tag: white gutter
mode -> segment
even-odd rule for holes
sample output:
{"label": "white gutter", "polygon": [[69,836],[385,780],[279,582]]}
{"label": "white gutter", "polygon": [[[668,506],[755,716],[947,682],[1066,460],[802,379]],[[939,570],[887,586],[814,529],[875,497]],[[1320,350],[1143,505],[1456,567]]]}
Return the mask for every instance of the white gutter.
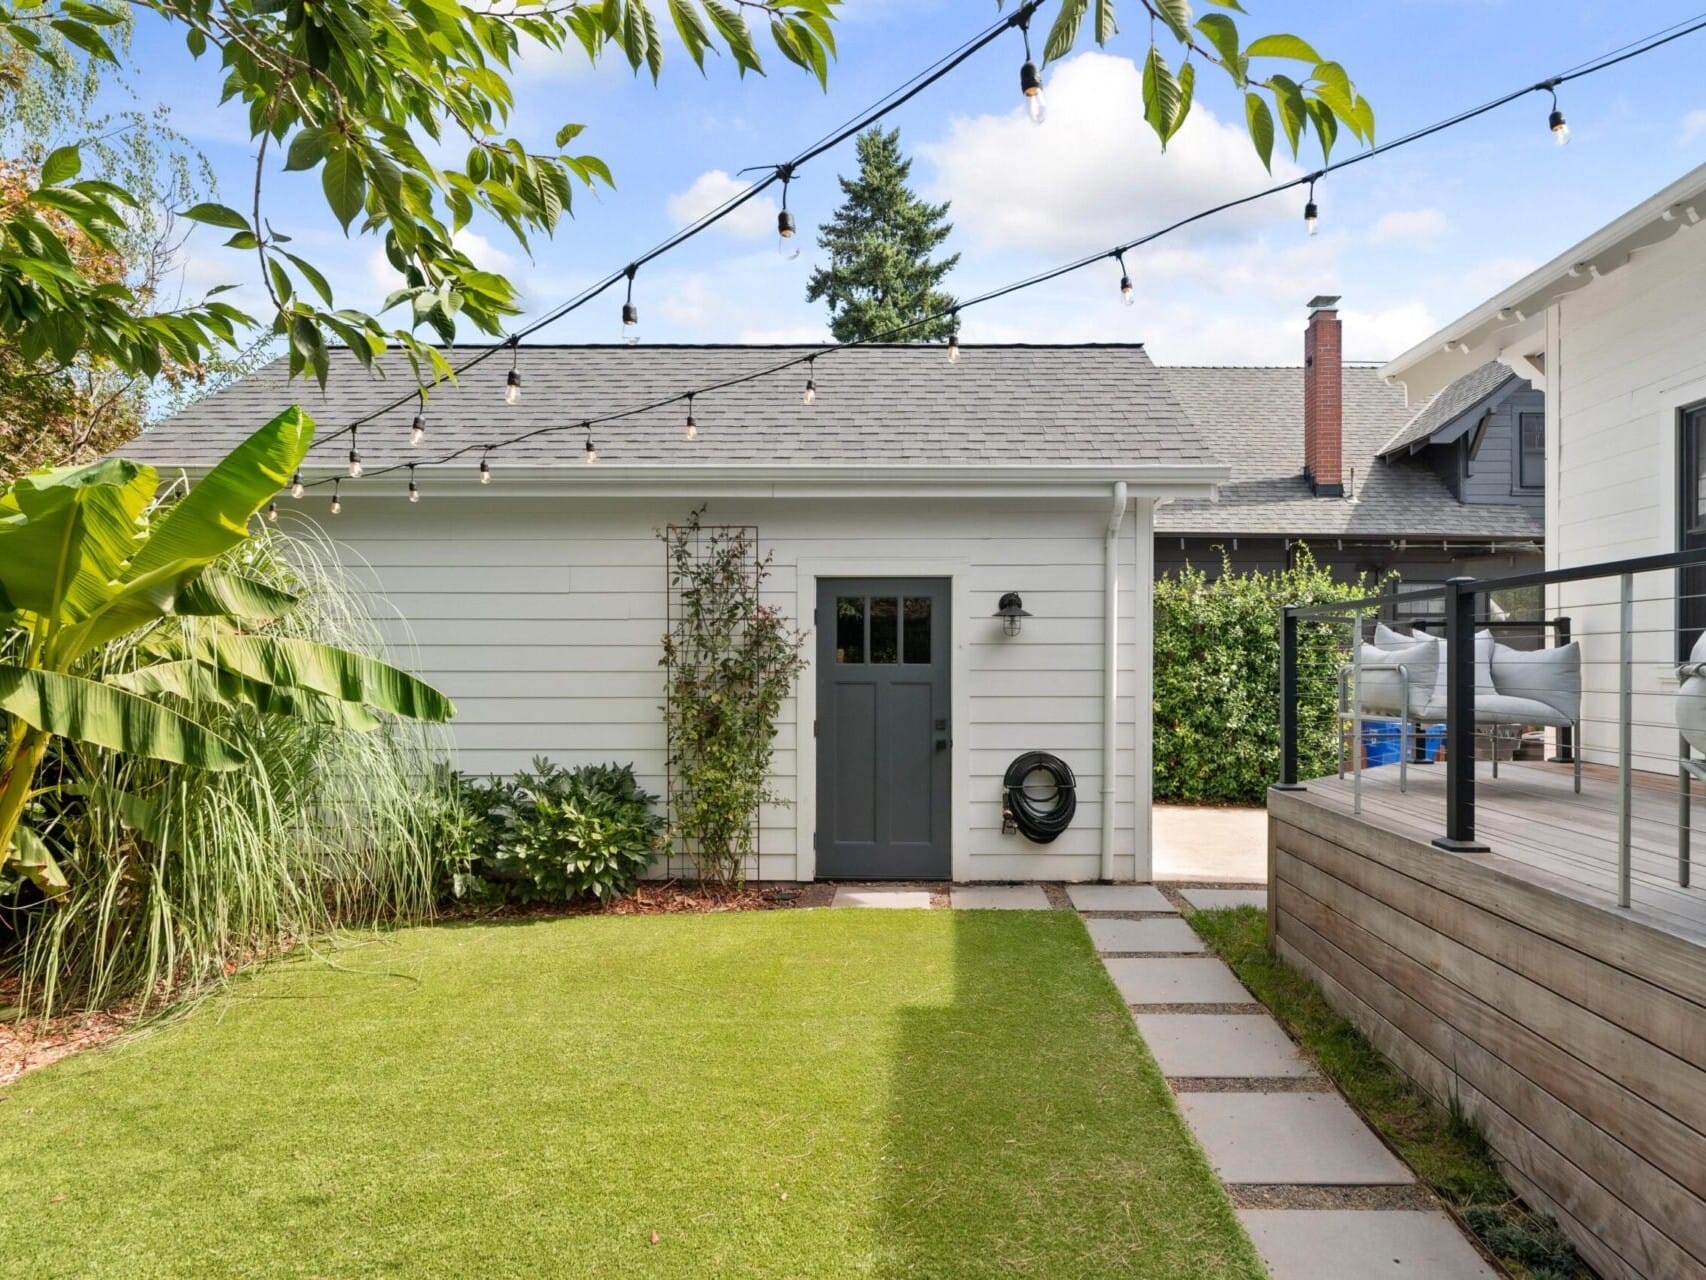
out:
{"label": "white gutter", "polygon": [[1100,834],[1100,879],[1105,882],[1114,880],[1114,845],[1117,769],[1117,688],[1119,621],[1118,598],[1118,535],[1123,523],[1128,499],[1127,481],[1114,482],[1104,545],[1104,685],[1103,693]]}
{"label": "white gutter", "polygon": [[[493,496],[507,491],[547,496],[814,498],[978,497],[1003,499],[1106,498],[1111,484],[1124,481],[1131,496],[1211,499],[1231,475],[1228,466],[1129,463],[1064,466],[1000,465],[953,466],[927,465],[872,466],[803,464],[732,464],[689,466],[601,463],[534,464],[492,456],[492,486],[478,484],[478,452],[452,464],[420,468],[417,479],[425,494]],[[409,459],[368,458],[368,475],[360,480],[343,479],[342,496],[346,503],[368,496],[395,496],[407,489],[407,470],[374,475],[382,467]],[[309,483],[346,476],[342,462],[329,458],[307,462],[300,471]],[[194,479],[209,470],[203,466],[182,468]],[[154,462],[163,472],[178,470],[165,462]],[[329,483],[314,491],[329,496]]]}

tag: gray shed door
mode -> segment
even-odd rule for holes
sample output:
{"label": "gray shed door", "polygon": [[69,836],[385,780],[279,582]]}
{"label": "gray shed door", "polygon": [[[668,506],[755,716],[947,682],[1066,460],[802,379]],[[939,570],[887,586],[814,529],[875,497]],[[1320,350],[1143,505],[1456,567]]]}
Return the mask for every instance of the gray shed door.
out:
{"label": "gray shed door", "polygon": [[949,588],[947,579],[820,579],[818,590],[817,875],[824,878],[891,879],[942,879],[951,875],[950,770],[951,766]]}

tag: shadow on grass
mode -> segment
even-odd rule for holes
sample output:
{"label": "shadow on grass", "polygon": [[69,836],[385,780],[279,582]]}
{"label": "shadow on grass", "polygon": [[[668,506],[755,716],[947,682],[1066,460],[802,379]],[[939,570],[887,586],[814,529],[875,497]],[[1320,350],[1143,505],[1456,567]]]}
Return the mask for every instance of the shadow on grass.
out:
{"label": "shadow on grass", "polygon": [[1197,1280],[1264,1275],[1223,1194],[1172,1105],[1170,1092],[1135,1032],[1129,1012],[1097,960],[1081,922],[1072,912],[957,911],[952,912],[953,987],[947,1000],[922,1004],[901,1013],[894,1046],[878,1231],[883,1241],[878,1274],[887,1277],[1125,1277]]}

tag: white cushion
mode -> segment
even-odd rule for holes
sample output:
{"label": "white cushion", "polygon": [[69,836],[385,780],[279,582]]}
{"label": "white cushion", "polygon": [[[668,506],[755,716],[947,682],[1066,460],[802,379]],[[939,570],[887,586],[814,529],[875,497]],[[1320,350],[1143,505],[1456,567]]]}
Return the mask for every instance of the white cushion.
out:
{"label": "white cushion", "polygon": [[[1365,643],[1361,648],[1361,684],[1358,693],[1358,704],[1364,713],[1419,716],[1430,700],[1435,684],[1439,650],[1434,641],[1425,640],[1401,649],[1383,649]],[[1396,667],[1403,666],[1408,674],[1409,707],[1404,706],[1402,677]]]}
{"label": "white cushion", "polygon": [[1575,719],[1550,703],[1529,697],[1494,693],[1476,698],[1475,723],[1482,725],[1545,725],[1557,727],[1570,727]]}
{"label": "white cushion", "polygon": [[1703,631],[1692,647],[1688,660],[1678,666],[1677,672],[1679,679],[1686,679],[1693,676],[1706,675],[1706,631]]}
{"label": "white cushion", "polygon": [[[1423,642],[1437,645],[1434,682],[1424,712],[1419,712],[1426,718],[1443,718],[1447,695],[1448,663],[1446,639],[1421,635],[1407,636],[1378,622],[1375,629],[1375,647],[1388,652],[1409,648]],[[1475,634],[1475,689],[1477,697],[1496,692],[1491,666],[1495,641],[1490,631],[1484,630]]]}
{"label": "white cushion", "polygon": [[[1550,724],[1572,724],[1579,718],[1582,691],[1581,650],[1578,642],[1566,645],[1527,651],[1496,644],[1491,661],[1491,671],[1497,696],[1532,700],[1550,708],[1554,718],[1535,721]],[[1478,718],[1482,699],[1478,697]]]}

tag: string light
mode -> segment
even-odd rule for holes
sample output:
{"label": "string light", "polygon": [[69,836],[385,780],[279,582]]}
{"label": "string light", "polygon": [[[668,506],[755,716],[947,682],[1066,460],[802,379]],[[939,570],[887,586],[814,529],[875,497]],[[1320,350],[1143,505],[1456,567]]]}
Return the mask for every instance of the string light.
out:
{"label": "string light", "polygon": [[489,485],[492,480],[492,474],[488,459],[489,451],[489,446],[482,456],[479,467],[479,480],[482,485]]}
{"label": "string light", "polygon": [[339,514],[342,508],[340,490],[342,480],[335,478],[333,482],[333,491],[330,506],[330,513],[335,516]]}
{"label": "string light", "polygon": [[269,523],[276,524],[278,519],[278,510],[276,500],[268,503],[266,511],[266,518]]}
{"label": "string light", "polygon": [[415,477],[415,464],[411,462],[408,466],[409,473],[408,488],[408,499],[411,504],[417,504],[420,500],[420,492]]}
{"label": "string light", "polygon": [[629,345],[634,345],[639,341],[637,332],[638,318],[637,308],[632,300],[633,281],[637,270],[637,264],[631,264],[626,268],[627,286],[626,298],[622,310],[623,342]]}
{"label": "string light", "polygon": [[305,487],[302,480],[300,471],[299,469],[293,473],[290,485],[290,493],[293,499],[300,499],[304,496]]}
{"label": "string light", "polygon": [[[1313,236],[1318,230],[1319,209],[1314,197],[1314,183],[1329,173],[1379,156],[1474,120],[1537,90],[1550,90],[1556,103],[1556,85],[1591,75],[1649,52],[1665,44],[1706,29],[1705,19],[1664,31],[1586,63],[1551,80],[1528,85],[1387,142],[1370,147],[1346,159],[1326,164],[1321,170],[1193,212],[1117,247],[1051,268],[991,290],[955,305],[947,314],[957,322],[958,311],[964,306],[986,303],[1084,269],[1111,254],[1120,258],[1123,269],[1123,253],[1220,213],[1252,203],[1303,184],[1309,190],[1305,208],[1306,230]],[[701,394],[769,376],[804,361],[811,367],[815,355],[788,359],[775,365],[696,388]],[[626,418],[658,408],[691,393],[677,393],[666,399],[605,414],[596,420],[601,423]],[[568,429],[568,424],[538,428],[519,437],[492,445],[465,447],[425,465],[447,462],[474,447],[502,447],[550,431]],[[633,277],[639,266],[680,241],[675,241],[637,260],[622,272],[590,291],[589,296],[595,296],[615,280],[627,276],[631,298]],[[928,322],[941,319],[943,313],[935,313],[885,331],[880,338],[890,338]],[[526,334],[573,309],[583,298],[507,340],[512,347]],[[353,444],[356,428],[387,409],[382,409],[352,423],[334,436],[349,432]],[[581,420],[587,433],[588,462],[596,461],[596,450],[591,438],[592,420]],[[957,329],[949,334],[949,361],[957,363],[958,340]],[[830,352],[866,345],[874,338],[831,345]],[[1031,2],[1007,25],[1017,25],[1038,6]],[[499,348],[487,348],[455,373],[460,373]],[[623,309],[625,324],[638,322],[631,303]],[[806,404],[815,401],[815,384],[809,373]],[[757,194],[764,184],[757,184],[739,197],[742,202]],[[822,147],[806,153],[807,159],[821,153]],[[360,461],[353,446],[351,452]]]}
{"label": "string light", "polygon": [[1115,256],[1122,272],[1119,288],[1124,304],[1128,307],[1134,306],[1135,298],[1133,284],[1128,272],[1122,250],[1117,250]]}
{"label": "string light", "polygon": [[1562,147],[1570,141],[1571,133],[1563,112],[1558,106],[1556,90],[1557,81],[1553,80],[1543,85],[1551,93],[1551,110],[1547,121],[1556,146]]}
{"label": "string light", "polygon": [[512,350],[512,367],[508,372],[506,380],[505,399],[506,404],[515,405],[521,397],[521,376],[518,369],[518,340],[512,340],[510,345]]}
{"label": "string light", "polygon": [[814,406],[816,399],[816,389],[813,375],[815,356],[808,361],[808,376],[802,396],[802,404],[806,406]]}
{"label": "string light", "polygon": [[792,244],[792,253],[789,252],[790,242],[795,240],[796,228],[794,216],[788,208],[788,198],[789,184],[793,175],[793,165],[778,166],[777,173],[782,183],[782,199],[777,221],[778,231],[778,252],[789,261],[799,258],[800,250],[798,243]]}
{"label": "string light", "polygon": [[687,396],[687,411],[684,430],[684,438],[690,441],[697,439],[698,431],[693,411],[693,393],[689,392]]}
{"label": "string light", "polygon": [[411,447],[418,447],[425,435],[425,394],[423,389],[420,393],[420,401],[419,408],[412,421],[409,442]]}
{"label": "string light", "polygon": [[585,444],[585,461],[589,466],[598,462],[598,453],[592,436],[590,423],[586,423],[587,433]]}
{"label": "string light", "polygon": [[351,447],[348,454],[348,473],[351,478],[359,478],[363,475],[364,469],[361,457],[356,445],[356,435],[353,429],[351,435]]}
{"label": "string light", "polygon": [[1043,123],[1046,113],[1046,106],[1039,71],[1032,57],[1028,39],[1029,17],[1028,12],[1019,23],[1024,43],[1025,60],[1020,70],[1020,85],[1030,119],[1035,125]]}
{"label": "string light", "polygon": [[958,364],[960,356],[960,348],[957,327],[949,334],[947,358],[950,364]]}

